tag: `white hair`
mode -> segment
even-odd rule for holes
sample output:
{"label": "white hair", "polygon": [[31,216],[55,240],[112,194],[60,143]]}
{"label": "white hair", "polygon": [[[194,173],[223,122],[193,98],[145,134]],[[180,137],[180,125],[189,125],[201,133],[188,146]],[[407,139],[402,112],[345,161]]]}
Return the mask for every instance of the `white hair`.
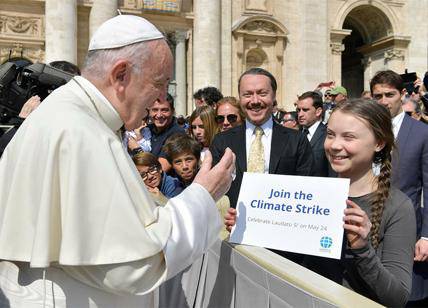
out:
{"label": "white hair", "polygon": [[120,60],[126,60],[131,63],[133,72],[138,75],[142,72],[143,65],[152,53],[154,48],[154,44],[158,44],[158,40],[153,40],[151,41],[141,42],[119,48],[89,51],[85,60],[82,71],[82,75],[89,76],[93,78],[99,79],[104,77],[113,64]]}

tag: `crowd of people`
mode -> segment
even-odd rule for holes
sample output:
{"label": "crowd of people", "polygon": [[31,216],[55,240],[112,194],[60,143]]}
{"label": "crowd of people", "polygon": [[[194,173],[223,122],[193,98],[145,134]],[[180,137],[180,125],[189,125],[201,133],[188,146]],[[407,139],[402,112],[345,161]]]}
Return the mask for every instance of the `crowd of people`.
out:
{"label": "crowd of people", "polygon": [[[160,32],[145,20],[119,16],[104,24],[91,41],[87,60],[80,76],[56,91],[25,120],[1,158],[0,177],[11,179],[36,177],[36,184],[26,197],[9,197],[19,191],[13,184],[1,182],[0,221],[11,219],[10,203],[16,205],[15,212],[28,210],[28,200],[38,200],[44,204],[35,206],[43,213],[49,232],[39,224],[31,228],[32,235],[19,235],[10,253],[4,250],[15,231],[10,225],[0,230],[0,259],[21,261],[45,267],[52,262],[78,266],[119,264],[113,271],[120,273],[107,283],[89,269],[65,269],[67,273],[86,284],[114,292],[145,293],[188,265],[209,246],[219,227],[217,209],[213,204],[226,196],[231,208],[223,221],[229,231],[236,221],[236,205],[244,172],[350,178],[349,198],[344,215],[344,238],[342,259],[336,260],[277,252],[386,306],[415,306],[428,304],[428,212],[423,205],[428,205],[428,91],[420,78],[415,81],[412,94],[408,92],[400,75],[390,70],[380,71],[370,81],[370,91],[364,91],[359,99],[349,99],[347,89],[332,82],[321,82],[316,88],[299,95],[292,110],[278,109],[276,78],[263,68],[251,68],[243,73],[237,81],[239,97],[225,96],[217,88],[210,86],[194,92],[195,108],[189,117],[175,114],[174,99],[165,90],[171,76],[171,54]],[[52,233],[58,232],[59,215],[73,215],[73,206],[90,216],[90,205],[102,194],[104,203],[122,207],[124,213],[112,210],[117,217],[101,215],[108,223],[101,230],[109,227],[126,231],[114,235],[112,240],[101,245],[105,252],[82,249],[82,255],[71,251],[78,239],[67,249],[67,241],[61,243]],[[143,274],[130,275],[120,264],[131,265],[150,273],[150,284],[140,285],[137,281]],[[108,40],[111,31],[125,26],[128,35],[119,46]],[[32,234],[46,234],[49,245],[18,246],[34,239]],[[130,241],[127,236],[134,232],[132,243],[143,242],[150,250],[133,250],[124,254]],[[130,291],[117,286],[125,274],[130,276]],[[86,239],[98,248],[103,233]],[[134,58],[148,52],[155,58],[143,58],[140,68]],[[149,65],[151,74],[135,75],[134,69],[143,69]],[[38,217],[37,210],[31,218],[13,221],[21,225]],[[16,162],[36,152],[30,163]],[[145,228],[140,228],[131,214],[139,216]],[[143,209],[134,210],[137,203],[149,204]],[[72,238],[71,231],[81,233],[72,228],[62,232]],[[82,221],[81,230],[90,230],[89,225]],[[137,32],[149,28],[148,35]],[[45,126],[47,114],[52,122]],[[78,177],[79,184],[68,183]],[[202,244],[196,242],[201,236],[205,239]],[[43,150],[30,148],[34,144]],[[163,250],[167,261],[162,262]],[[130,48],[142,50],[131,53]]]}
{"label": "crowd of people", "polygon": [[[188,129],[165,140],[164,150],[173,168],[170,174],[183,182],[183,169],[177,168],[175,160],[179,161],[193,177],[206,151],[210,149],[215,163],[220,160],[225,150],[229,147],[236,155],[236,177],[227,193],[231,207],[235,209],[244,172],[257,172],[278,174],[350,178],[349,205],[344,214],[344,226],[345,238],[342,257],[340,261],[275,251],[386,306],[404,306],[411,299],[410,306],[425,304],[428,293],[428,286],[425,282],[428,269],[425,262],[428,256],[428,237],[425,226],[428,222],[422,204],[427,197],[420,192],[428,192],[428,127],[424,122],[426,108],[422,100],[428,97],[425,87],[418,78],[414,86],[419,85],[417,93],[407,93],[399,74],[392,71],[380,71],[372,78],[370,91],[364,91],[359,99],[349,99],[345,87],[335,86],[333,82],[321,83],[315,90],[302,93],[295,103],[295,110],[274,110],[277,85],[273,75],[261,68],[253,68],[243,73],[238,83],[239,98],[223,96],[217,88],[209,87],[197,91],[194,95],[196,108],[188,119]],[[210,99],[200,99],[205,92]],[[182,159],[175,159],[182,151]],[[235,221],[229,216],[232,226]],[[193,179],[189,176],[187,182]]]}

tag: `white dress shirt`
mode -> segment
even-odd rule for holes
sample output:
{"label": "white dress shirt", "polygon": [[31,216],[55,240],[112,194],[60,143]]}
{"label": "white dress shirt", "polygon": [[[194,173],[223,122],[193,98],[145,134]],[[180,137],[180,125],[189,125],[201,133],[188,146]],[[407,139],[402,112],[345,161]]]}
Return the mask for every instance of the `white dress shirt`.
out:
{"label": "white dress shirt", "polygon": [[316,122],[313,125],[308,128],[308,132],[307,137],[310,142],[315,133],[317,129],[321,122],[320,120]]}
{"label": "white dress shirt", "polygon": [[398,115],[395,116],[392,120],[393,131],[395,139],[397,139],[398,133],[401,127],[405,114],[402,110]]}
{"label": "white dress shirt", "polygon": [[[264,123],[260,126],[263,130],[264,133],[262,137],[262,141],[264,150],[264,156],[265,164],[264,173],[269,173],[269,167],[271,147],[272,135],[273,121],[271,117]],[[248,162],[249,154],[252,143],[255,138],[255,127],[257,127],[246,119],[246,148],[247,164]]]}

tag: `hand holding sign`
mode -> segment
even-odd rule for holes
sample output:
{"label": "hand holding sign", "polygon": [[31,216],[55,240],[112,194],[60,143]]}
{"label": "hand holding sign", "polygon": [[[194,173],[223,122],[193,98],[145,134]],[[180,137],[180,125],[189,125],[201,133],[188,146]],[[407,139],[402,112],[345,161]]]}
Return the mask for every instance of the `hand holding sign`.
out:
{"label": "hand holding sign", "polygon": [[362,210],[357,204],[350,200],[345,201],[349,207],[344,210],[344,215],[343,219],[345,223],[343,227],[346,231],[347,238],[350,248],[355,249],[363,248],[367,245],[368,241],[368,236],[372,225],[365,211]]}
{"label": "hand holding sign", "polygon": [[235,226],[232,230],[230,241],[236,243],[246,244],[300,253],[340,259],[343,236],[343,212],[345,208],[349,187],[349,179],[311,177],[250,173],[244,173],[237,206],[238,216]]}

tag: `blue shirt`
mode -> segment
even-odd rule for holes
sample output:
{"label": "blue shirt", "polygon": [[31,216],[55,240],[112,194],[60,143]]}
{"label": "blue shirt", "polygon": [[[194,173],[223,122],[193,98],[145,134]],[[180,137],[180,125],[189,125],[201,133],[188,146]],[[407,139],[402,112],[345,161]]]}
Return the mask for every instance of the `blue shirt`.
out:
{"label": "blue shirt", "polygon": [[162,178],[159,190],[165,195],[168,199],[177,196],[184,189],[181,182],[176,178],[166,175],[163,171],[162,176]]}
{"label": "blue shirt", "polygon": [[156,132],[156,128],[154,124],[149,124],[148,126],[151,132],[151,153],[157,157],[165,157],[165,153],[163,151],[162,153],[162,148],[165,143],[166,140],[172,135],[176,133],[185,133],[184,129],[179,126],[176,122],[177,121],[174,117],[171,123],[166,129],[159,133]]}

